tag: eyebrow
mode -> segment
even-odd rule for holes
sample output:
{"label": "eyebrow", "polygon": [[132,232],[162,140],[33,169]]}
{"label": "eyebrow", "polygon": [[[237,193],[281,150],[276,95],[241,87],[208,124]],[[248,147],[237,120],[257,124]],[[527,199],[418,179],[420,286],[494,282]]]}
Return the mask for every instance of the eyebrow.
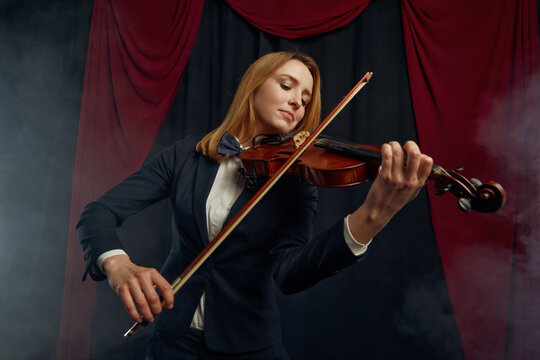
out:
{"label": "eyebrow", "polygon": [[[282,73],[284,74],[278,74],[276,75],[281,76],[289,78],[289,79],[297,84],[299,84],[299,83],[298,79],[297,79],[291,75],[286,73]],[[302,91],[303,95],[305,92],[311,99],[312,94],[311,91],[310,92],[307,88]]]}

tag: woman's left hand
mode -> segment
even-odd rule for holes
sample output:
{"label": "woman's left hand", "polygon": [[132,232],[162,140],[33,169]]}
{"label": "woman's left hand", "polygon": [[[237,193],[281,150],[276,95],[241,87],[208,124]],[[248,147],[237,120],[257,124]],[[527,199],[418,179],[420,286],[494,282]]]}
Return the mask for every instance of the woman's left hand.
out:
{"label": "woman's left hand", "polygon": [[[372,185],[364,202],[349,218],[349,227],[354,238],[361,243],[366,243],[384,227],[396,213],[417,196],[431,173],[433,161],[429,156],[421,153],[417,144],[409,140],[402,149],[399,143],[394,141],[383,145],[381,149],[382,159],[379,173]],[[408,154],[405,161],[404,150]]]}

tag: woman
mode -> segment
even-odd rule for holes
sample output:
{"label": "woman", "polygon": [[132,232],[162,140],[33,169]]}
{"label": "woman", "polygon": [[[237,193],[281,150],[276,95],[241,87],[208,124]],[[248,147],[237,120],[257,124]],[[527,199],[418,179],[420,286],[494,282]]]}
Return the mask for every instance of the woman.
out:
{"label": "woman", "polygon": [[[85,208],[78,224],[79,239],[84,249],[88,273],[96,280],[108,278],[110,286],[120,297],[129,315],[137,322],[152,322],[162,309],[156,289],[161,292],[167,311],[157,317],[155,332],[148,349],[148,359],[197,358],[236,359],[279,359],[288,357],[281,344],[280,322],[275,296],[274,283],[285,293],[298,292],[358,261],[364,254],[370,241],[404,205],[416,197],[431,171],[432,159],[420,153],[416,144],[408,141],[402,149],[396,141],[383,145],[380,172],[362,205],[355,211],[312,240],[312,232],[317,200],[316,188],[310,183],[291,177],[282,178],[226,240],[174,297],[169,282],[176,278],[223,226],[254,194],[238,170],[242,166],[234,151],[250,146],[259,135],[278,134],[315,129],[320,117],[320,81],[318,67],[310,57],[298,53],[278,52],[264,56],[251,65],[243,77],[223,124],[200,140],[189,137],[176,143],[145,164],[141,169]],[[125,218],[166,197],[171,199],[173,210],[173,238],[171,252],[160,272],[133,264],[123,250],[115,231]],[[408,154],[405,166],[403,150]]]}

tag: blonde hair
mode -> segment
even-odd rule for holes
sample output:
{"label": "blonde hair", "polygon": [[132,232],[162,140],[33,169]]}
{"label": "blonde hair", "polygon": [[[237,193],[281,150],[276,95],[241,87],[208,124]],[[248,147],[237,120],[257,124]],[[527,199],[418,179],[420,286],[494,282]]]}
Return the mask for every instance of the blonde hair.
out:
{"label": "blonde hair", "polygon": [[254,135],[254,131],[256,118],[253,106],[253,95],[258,87],[274,74],[276,70],[291,60],[297,60],[303,63],[309,70],[313,78],[313,88],[310,102],[306,105],[305,116],[294,131],[296,132],[305,130],[311,132],[315,129],[320,120],[321,105],[320,88],[320,78],[318,66],[312,58],[299,52],[274,52],[263,56],[249,66],[242,78],[227,114],[223,122],[220,126],[209,133],[197,144],[196,150],[213,159],[220,162],[227,157],[217,152],[219,142],[223,135],[228,132],[235,136],[239,136],[244,128],[248,134]]}

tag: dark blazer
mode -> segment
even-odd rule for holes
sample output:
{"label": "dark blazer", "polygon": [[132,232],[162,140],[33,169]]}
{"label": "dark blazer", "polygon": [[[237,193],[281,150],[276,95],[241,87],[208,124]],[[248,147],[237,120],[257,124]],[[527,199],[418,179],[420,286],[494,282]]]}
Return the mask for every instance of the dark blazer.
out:
{"label": "dark blazer", "polygon": [[[285,293],[298,292],[335,273],[344,267],[358,260],[351,252],[344,241],[342,220],[312,240],[312,229],[316,213],[317,191],[311,183],[291,177],[282,178],[175,296],[175,308],[157,316],[156,330],[164,334],[178,336],[188,329],[202,293],[206,292],[204,335],[208,347],[215,351],[234,353],[257,350],[281,342],[279,314],[275,296],[275,283]],[[106,251],[122,247],[115,230],[127,217],[164,198],[170,198],[173,211],[173,235],[171,251],[162,268],[162,273],[168,281],[173,281],[208,243],[206,220],[206,200],[219,167],[217,163],[195,151],[196,138],[186,138],[161,152],[132,175],[85,208],[77,225],[79,240],[83,248],[87,264],[86,271],[95,281],[107,278],[95,265],[97,257]],[[255,193],[246,188],[235,203],[226,222],[230,220]]]}

